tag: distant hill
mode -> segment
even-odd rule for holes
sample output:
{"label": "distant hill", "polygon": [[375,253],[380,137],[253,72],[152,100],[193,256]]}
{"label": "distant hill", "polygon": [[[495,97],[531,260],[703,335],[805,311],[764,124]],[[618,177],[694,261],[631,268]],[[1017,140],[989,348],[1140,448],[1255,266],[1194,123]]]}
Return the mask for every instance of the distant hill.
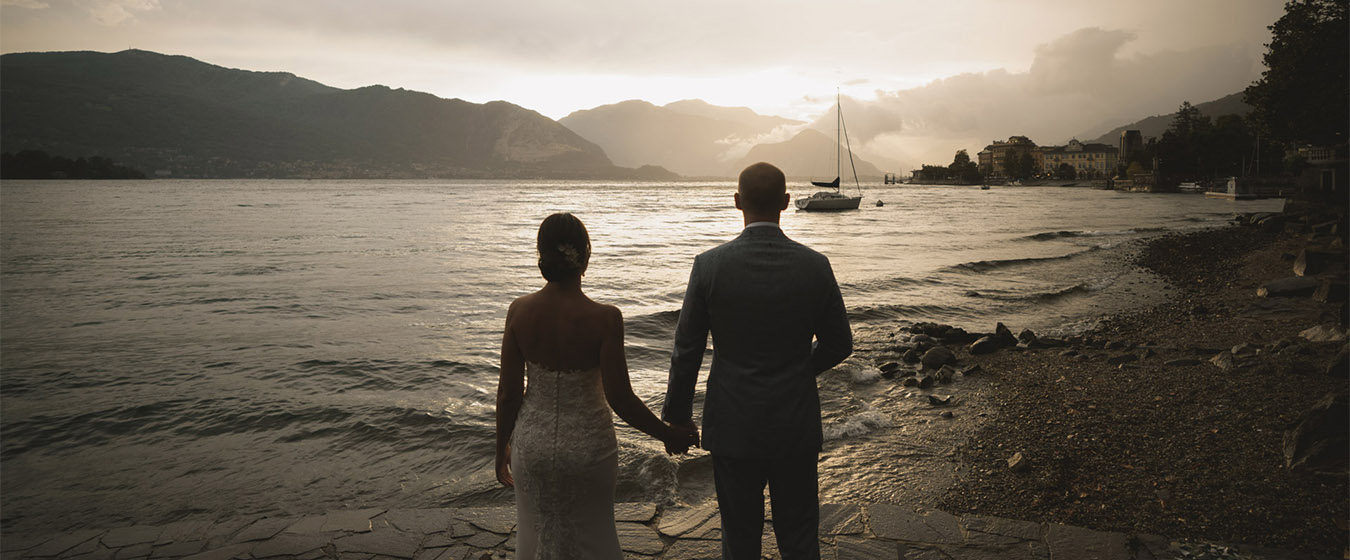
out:
{"label": "distant hill", "polygon": [[72,52],[7,54],[0,57],[0,140],[7,151],[42,150],[54,155],[107,157],[145,171],[164,170],[174,176],[217,177],[468,177],[634,178],[646,174],[668,179],[672,174],[654,168],[641,171],[614,167],[601,148],[538,113],[502,101],[479,104],[377,85],[345,91],[282,72],[256,72],[224,68],[186,57],[130,50],[116,53]]}
{"label": "distant hill", "polygon": [[[833,179],[836,168],[834,159],[836,141],[815,129],[805,129],[786,142],[756,145],[742,158],[728,168],[739,170],[750,164],[761,161],[773,162],[790,178],[828,181]],[[874,165],[861,159],[855,154],[852,160],[860,180],[877,180],[885,174]],[[852,172],[849,165],[848,153],[845,149],[842,153],[841,179],[844,184],[852,181]]]}
{"label": "distant hill", "polygon": [[[1175,113],[1152,116],[1127,125],[1118,127],[1090,141],[1094,143],[1104,143],[1110,145],[1119,145],[1120,135],[1124,130],[1140,130],[1142,135],[1146,139],[1150,137],[1161,137],[1174,118]],[[1196,105],[1202,115],[1215,119],[1220,116],[1232,114],[1246,115],[1252,108],[1242,101],[1242,93],[1238,92],[1215,100]]]}
{"label": "distant hill", "polygon": [[780,126],[789,125],[800,125],[804,122],[771,115],[760,115],[747,107],[726,107],[713,105],[698,99],[691,99],[667,103],[663,108],[680,113],[708,118],[716,120],[734,122],[747,126],[752,130],[762,132],[770,131]]}
{"label": "distant hill", "polygon": [[558,121],[584,138],[601,146],[618,166],[657,165],[681,174],[700,176],[728,175],[727,155],[736,144],[750,143],[782,126],[796,126],[804,123],[779,117],[758,115],[748,108],[714,106],[700,100],[686,100],[658,106],[638,99],[574,112]]}

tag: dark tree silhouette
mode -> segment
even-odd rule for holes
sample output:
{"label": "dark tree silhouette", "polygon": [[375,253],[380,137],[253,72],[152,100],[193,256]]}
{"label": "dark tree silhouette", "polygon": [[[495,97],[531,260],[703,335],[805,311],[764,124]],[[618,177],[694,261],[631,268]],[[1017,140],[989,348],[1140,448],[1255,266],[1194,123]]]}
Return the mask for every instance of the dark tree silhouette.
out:
{"label": "dark tree silhouette", "polygon": [[1244,91],[1244,101],[1253,107],[1251,117],[1265,133],[1286,143],[1327,145],[1346,142],[1350,111],[1350,77],[1350,33],[1347,16],[1348,4],[1345,0],[1292,0],[1286,4],[1284,15],[1271,26],[1272,40],[1263,59],[1266,68],[1261,77]]}

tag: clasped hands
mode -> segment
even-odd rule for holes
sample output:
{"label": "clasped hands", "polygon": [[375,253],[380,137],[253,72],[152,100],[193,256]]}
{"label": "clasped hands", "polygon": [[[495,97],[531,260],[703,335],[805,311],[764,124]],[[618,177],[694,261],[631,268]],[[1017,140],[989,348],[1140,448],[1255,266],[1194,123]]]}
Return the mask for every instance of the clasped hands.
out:
{"label": "clasped hands", "polygon": [[690,447],[699,447],[700,443],[699,434],[695,425],[691,422],[684,423],[668,422],[672,432],[672,436],[664,442],[666,452],[670,455],[685,454]]}

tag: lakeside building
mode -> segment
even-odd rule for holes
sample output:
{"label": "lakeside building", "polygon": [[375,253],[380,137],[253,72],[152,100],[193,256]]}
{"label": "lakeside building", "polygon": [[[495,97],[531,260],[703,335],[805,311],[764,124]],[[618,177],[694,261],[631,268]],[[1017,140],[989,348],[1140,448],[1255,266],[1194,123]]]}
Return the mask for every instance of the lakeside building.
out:
{"label": "lakeside building", "polygon": [[1143,150],[1143,136],[1139,130],[1124,130],[1120,136],[1118,157],[1120,161],[1128,161],[1131,155]]}
{"label": "lakeside building", "polygon": [[1345,143],[1328,146],[1307,146],[1297,148],[1297,154],[1308,164],[1298,179],[1298,186],[1304,198],[1344,208],[1350,197],[1350,150]]}
{"label": "lakeside building", "polygon": [[1010,136],[1007,142],[995,140],[977,154],[980,171],[987,176],[1002,176],[1006,161],[1011,157],[1021,158],[1023,154],[1031,154],[1036,161],[1036,168],[1042,168],[1040,155],[1034,142],[1025,136]]}
{"label": "lakeside building", "polygon": [[[1053,174],[1061,164],[1067,164],[1074,168],[1079,178],[1091,178],[1110,177],[1116,166],[1120,149],[1106,144],[1094,143],[1083,143],[1074,139],[1064,146],[1050,146],[1042,147],[1037,150],[1041,156],[1039,168],[1046,174]],[[1126,138],[1122,134],[1122,145]]]}

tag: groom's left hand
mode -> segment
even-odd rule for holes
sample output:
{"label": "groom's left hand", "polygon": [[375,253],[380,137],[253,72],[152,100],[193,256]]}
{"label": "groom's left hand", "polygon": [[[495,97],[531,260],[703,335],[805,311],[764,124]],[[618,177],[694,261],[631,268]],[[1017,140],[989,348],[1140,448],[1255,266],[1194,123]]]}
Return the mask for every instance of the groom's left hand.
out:
{"label": "groom's left hand", "polygon": [[671,455],[682,454],[687,453],[689,447],[699,447],[700,443],[699,433],[696,426],[691,422],[682,423],[678,422],[669,422],[671,426],[689,434],[689,439],[676,443],[672,442],[665,445],[667,453]]}

